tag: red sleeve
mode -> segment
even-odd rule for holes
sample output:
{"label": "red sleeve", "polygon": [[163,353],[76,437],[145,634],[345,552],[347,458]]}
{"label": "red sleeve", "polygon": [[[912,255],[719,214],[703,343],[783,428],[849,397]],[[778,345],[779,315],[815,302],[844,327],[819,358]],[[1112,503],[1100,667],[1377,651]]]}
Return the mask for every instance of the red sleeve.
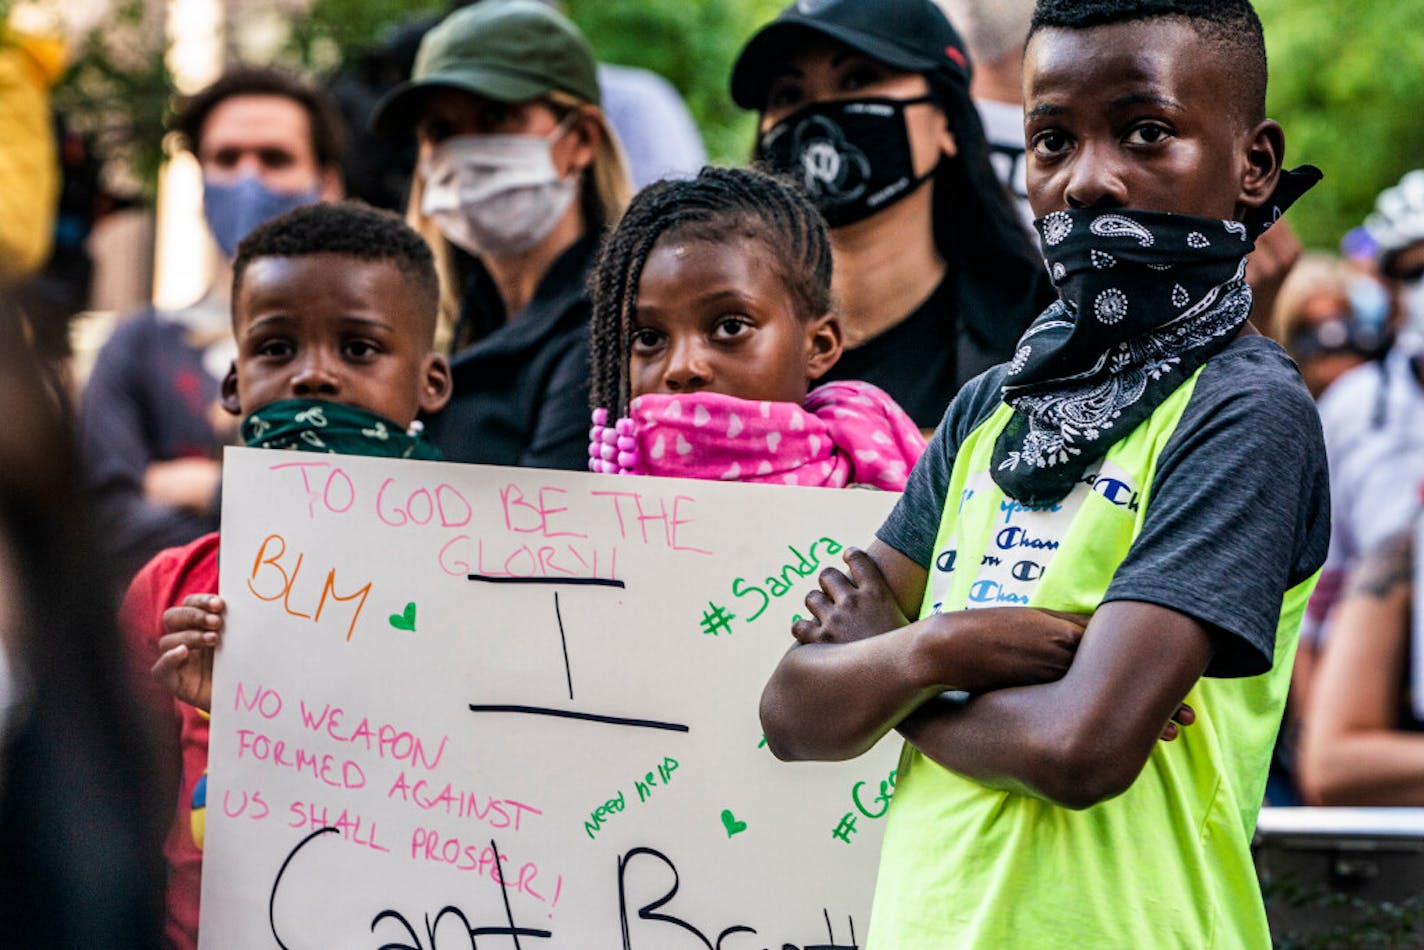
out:
{"label": "red sleeve", "polygon": [[131,582],[120,606],[119,623],[125,642],[131,678],[137,685],[137,691],[150,705],[161,722],[172,721],[176,726],[183,719],[184,705],[177,702],[153,680],[150,671],[159,654],[158,641],[165,633],[162,617],[167,608],[180,604],[185,597],[197,593],[216,593],[218,588],[217,554],[220,539],[215,531],[185,546],[167,549],[159,553],[141,569]]}
{"label": "red sleeve", "polygon": [[120,608],[120,622],[134,674],[144,685],[140,690],[168,726],[166,755],[179,779],[172,787],[169,801],[175,818],[164,848],[169,870],[165,946],[177,950],[196,948],[201,884],[201,852],[194,842],[190,815],[194,789],[206,770],[208,723],[197,711],[169,696],[148,673],[158,654],[157,642],[164,634],[162,612],[194,593],[217,593],[219,534],[211,533],[183,547],[167,549],[157,555],[133,578]]}
{"label": "red sleeve", "polygon": [[157,640],[163,635],[162,614],[167,608],[179,604],[185,597],[195,593],[216,593],[218,585],[217,555],[220,539],[219,533],[206,534],[186,546],[165,549],[143,567],[130,584],[120,609],[120,622],[131,645],[149,650],[154,660],[157,655]]}

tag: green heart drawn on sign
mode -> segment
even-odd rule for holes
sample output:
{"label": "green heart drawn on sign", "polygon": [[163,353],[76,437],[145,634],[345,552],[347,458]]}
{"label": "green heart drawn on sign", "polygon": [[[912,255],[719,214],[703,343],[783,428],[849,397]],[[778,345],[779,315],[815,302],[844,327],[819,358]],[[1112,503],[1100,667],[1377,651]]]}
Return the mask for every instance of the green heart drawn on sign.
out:
{"label": "green heart drawn on sign", "polygon": [[728,836],[730,838],[737,834],[746,830],[748,826],[746,822],[738,820],[730,809],[724,809],[721,813],[721,821]]}
{"label": "green heart drawn on sign", "polygon": [[406,604],[402,614],[393,614],[389,616],[389,624],[396,629],[414,632],[416,621],[416,605],[413,601]]}

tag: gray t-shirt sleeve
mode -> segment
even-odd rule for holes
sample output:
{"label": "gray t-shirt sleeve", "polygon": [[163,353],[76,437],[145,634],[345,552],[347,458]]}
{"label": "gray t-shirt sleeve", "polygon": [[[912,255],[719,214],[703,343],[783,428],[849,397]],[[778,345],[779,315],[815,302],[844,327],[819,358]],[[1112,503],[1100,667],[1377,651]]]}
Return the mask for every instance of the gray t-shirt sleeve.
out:
{"label": "gray t-shirt sleeve", "polygon": [[991,415],[999,404],[1005,369],[999,365],[970,380],[952,401],[923,454],[912,471],[903,494],[877,533],[879,540],[897,550],[928,571],[933,560],[935,543],[956,455],[960,447],[971,432]]}
{"label": "gray t-shirt sleeve", "polygon": [[1142,530],[1116,573],[1103,601],[1132,600],[1157,604],[1192,617],[1215,630],[1215,654],[1206,675],[1221,677],[1254,675],[1270,670],[1282,600],[1287,590],[1311,576],[1324,561],[1329,538],[1329,488],[1320,418],[1294,367],[1275,343],[1257,336],[1239,340],[1205,366],[1178,426],[1159,455]]}

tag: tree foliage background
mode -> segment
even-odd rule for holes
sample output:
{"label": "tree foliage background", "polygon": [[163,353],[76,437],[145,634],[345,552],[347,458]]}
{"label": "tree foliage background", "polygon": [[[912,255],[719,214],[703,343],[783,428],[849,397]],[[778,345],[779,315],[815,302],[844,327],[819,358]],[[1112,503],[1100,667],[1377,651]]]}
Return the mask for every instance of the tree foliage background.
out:
{"label": "tree foliage background", "polygon": [[695,3],[684,0],[568,0],[566,6],[572,18],[583,28],[603,61],[647,67],[667,77],[683,94],[702,130],[710,158],[721,163],[738,164],[746,162],[753,144],[755,118],[736,107],[729,98],[729,76],[738,51],[755,30],[773,18],[786,3],[775,0],[709,0]]}
{"label": "tree foliage background", "polygon": [[1360,223],[1380,190],[1396,182],[1406,171],[1424,166],[1424,0],[1254,0],[1266,28],[1270,67],[1268,111],[1286,130],[1288,164],[1307,162],[1322,167],[1326,179],[1291,212],[1292,223],[1311,246],[1334,246],[1344,232]]}
{"label": "tree foliage background", "polygon": [[[1325,182],[1291,212],[1291,219],[1308,244],[1330,248],[1368,213],[1378,192],[1411,168],[1424,167],[1424,0],[1255,0],[1265,25],[1271,62],[1269,110],[1286,128],[1289,164],[1311,161],[1326,172]],[[601,60],[650,68],[669,78],[686,98],[714,161],[739,164],[750,152],[754,119],[731,104],[727,90],[730,67],[745,40],[780,9],[782,0],[565,0],[564,7],[589,37]],[[158,160],[159,127],[172,90],[162,60],[161,33],[145,0],[115,0],[123,17],[84,46],[56,101],[88,127],[102,130],[109,150],[126,158],[142,181],[150,181]],[[312,0],[306,13],[286,16],[282,41],[268,45],[259,55],[325,74],[353,61],[397,23],[443,11],[447,0]],[[133,36],[142,24],[142,42],[113,43],[113,35]]]}

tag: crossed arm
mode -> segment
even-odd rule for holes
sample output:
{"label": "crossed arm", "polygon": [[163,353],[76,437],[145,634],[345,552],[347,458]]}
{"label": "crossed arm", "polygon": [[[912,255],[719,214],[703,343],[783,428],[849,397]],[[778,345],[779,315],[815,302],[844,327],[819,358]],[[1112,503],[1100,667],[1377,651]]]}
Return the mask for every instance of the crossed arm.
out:
{"label": "crossed arm", "polygon": [[[1142,602],[1105,603],[1088,621],[1030,608],[991,609],[936,615],[910,624],[905,617],[917,610],[928,577],[923,567],[878,540],[868,552],[848,552],[849,575],[830,569],[821,575],[821,589],[806,598],[814,619],[799,622],[794,632],[799,642],[783,658],[762,695],[761,718],[772,752],[785,759],[842,759],[861,754],[893,727],[930,759],[987,786],[1037,796],[1071,808],[1083,808],[1122,793],[1139,774],[1157,739],[1175,736],[1172,720],[1189,724],[1192,712],[1179,706],[1213,656],[1208,628],[1181,613]],[[936,697],[953,688],[975,694],[961,707],[939,702]]]}

